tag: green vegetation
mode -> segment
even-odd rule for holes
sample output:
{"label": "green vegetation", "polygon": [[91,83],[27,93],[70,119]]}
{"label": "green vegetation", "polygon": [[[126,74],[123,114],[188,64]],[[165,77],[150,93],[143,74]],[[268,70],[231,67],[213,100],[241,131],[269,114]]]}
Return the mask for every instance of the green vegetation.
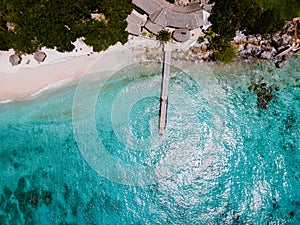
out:
{"label": "green vegetation", "polygon": [[[93,46],[94,51],[100,51],[105,49],[119,41],[124,44],[127,40],[128,34],[125,30],[127,24],[125,20],[127,16],[133,8],[131,0],[42,0],[2,0],[0,3],[0,50],[5,50],[12,48],[18,53],[31,53],[35,51],[40,47],[56,48],[59,52],[72,51],[74,48],[73,42],[79,37],[83,37],[86,44]],[[101,14],[101,19],[97,20],[91,18],[91,13]]]}
{"label": "green vegetation", "polygon": [[233,39],[237,30],[241,31],[247,35],[257,35],[268,36],[273,34],[280,30],[284,26],[285,20],[284,15],[280,12],[278,8],[266,8],[262,6],[264,5],[258,3],[254,0],[220,0],[215,2],[216,3],[212,11],[212,13],[209,19],[212,24],[210,33],[212,33],[215,35],[207,34],[209,40],[212,48],[220,52],[216,55],[220,60],[228,58],[226,57],[222,57],[225,53],[231,55],[229,50],[232,48],[228,45]]}
{"label": "green vegetation", "polygon": [[237,56],[236,50],[232,45],[228,44],[226,47],[220,50],[214,54],[215,59],[222,62],[232,62]]}
{"label": "green vegetation", "polygon": [[150,39],[154,38],[154,34],[150,33],[149,36],[149,38],[152,38]]}
{"label": "green vegetation", "polygon": [[283,16],[286,20],[290,20],[295,17],[299,17],[300,15],[300,1],[298,0],[254,0],[258,3],[261,4],[266,8],[270,9],[271,10],[276,9],[280,11]]}
{"label": "green vegetation", "polygon": [[198,42],[201,43],[205,41],[205,38],[206,37],[202,36],[198,38]]}
{"label": "green vegetation", "polygon": [[157,39],[163,42],[169,42],[171,39],[172,34],[167,30],[161,30],[158,34]]}

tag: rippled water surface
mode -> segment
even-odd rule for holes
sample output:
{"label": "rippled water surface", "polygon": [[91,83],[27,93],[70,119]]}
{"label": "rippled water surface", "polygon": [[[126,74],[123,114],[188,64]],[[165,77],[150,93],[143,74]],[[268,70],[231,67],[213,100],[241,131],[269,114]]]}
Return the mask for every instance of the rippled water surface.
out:
{"label": "rippled water surface", "polygon": [[[294,57],[281,70],[268,63],[208,67],[204,65],[177,67],[171,69],[167,129],[164,136],[158,136],[158,123],[161,77],[161,65],[152,62],[130,65],[113,74],[106,82],[88,79],[77,87],[68,87],[55,93],[45,95],[36,100],[17,102],[0,106],[0,224],[300,224],[300,171],[299,126],[300,92],[299,86],[300,72],[300,57]],[[272,87],[273,98],[266,109],[258,108],[257,95],[249,86],[265,82],[268,88]]]}

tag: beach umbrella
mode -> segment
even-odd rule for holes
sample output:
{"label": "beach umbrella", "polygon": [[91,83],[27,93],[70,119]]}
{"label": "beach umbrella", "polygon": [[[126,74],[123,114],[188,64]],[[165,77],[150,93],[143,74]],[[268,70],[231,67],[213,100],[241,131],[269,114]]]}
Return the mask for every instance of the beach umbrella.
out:
{"label": "beach umbrella", "polygon": [[12,65],[13,66],[20,64],[22,60],[21,56],[16,54],[14,54],[9,57],[9,61]]}
{"label": "beach umbrella", "polygon": [[34,59],[39,63],[44,61],[46,57],[46,54],[43,52],[35,52],[34,55]]}

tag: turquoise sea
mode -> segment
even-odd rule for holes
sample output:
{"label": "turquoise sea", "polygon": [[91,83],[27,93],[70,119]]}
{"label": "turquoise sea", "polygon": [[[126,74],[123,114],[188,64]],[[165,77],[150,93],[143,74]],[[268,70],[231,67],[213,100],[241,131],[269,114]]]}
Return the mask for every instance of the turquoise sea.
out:
{"label": "turquoise sea", "polygon": [[[101,73],[89,74],[83,77],[80,83],[75,83],[55,91],[50,91],[34,99],[8,103],[0,105],[0,224],[163,224],[295,224],[300,224],[300,143],[299,139],[300,123],[300,56],[295,56],[287,62],[283,69],[278,69],[270,62],[239,63],[225,66],[199,64],[195,65],[173,66],[171,72],[167,128],[164,136],[158,136],[158,121],[160,96],[161,64],[150,62],[132,64],[115,73],[106,80],[100,79]],[[254,87],[259,82],[273,98],[266,109],[258,107],[257,99],[261,96]]]}

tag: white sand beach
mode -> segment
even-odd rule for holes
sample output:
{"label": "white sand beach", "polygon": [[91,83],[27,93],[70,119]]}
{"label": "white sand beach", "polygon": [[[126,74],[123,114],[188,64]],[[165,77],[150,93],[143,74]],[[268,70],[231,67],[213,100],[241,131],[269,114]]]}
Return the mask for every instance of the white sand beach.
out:
{"label": "white sand beach", "polygon": [[4,103],[15,100],[23,99],[42,92],[43,90],[52,88],[63,85],[79,77],[87,71],[106,70],[112,70],[128,63],[136,56],[140,55],[148,48],[159,46],[158,41],[130,37],[129,42],[124,45],[118,43],[103,52],[97,53],[92,52],[92,49],[81,42],[76,43],[76,49],[78,50],[70,53],[59,53],[54,50],[44,49],[41,50],[47,54],[47,57],[45,61],[39,64],[33,59],[33,55],[22,56],[22,63],[16,66],[12,66],[9,62],[9,56],[14,53],[12,50],[8,52],[0,52],[0,103]]}

